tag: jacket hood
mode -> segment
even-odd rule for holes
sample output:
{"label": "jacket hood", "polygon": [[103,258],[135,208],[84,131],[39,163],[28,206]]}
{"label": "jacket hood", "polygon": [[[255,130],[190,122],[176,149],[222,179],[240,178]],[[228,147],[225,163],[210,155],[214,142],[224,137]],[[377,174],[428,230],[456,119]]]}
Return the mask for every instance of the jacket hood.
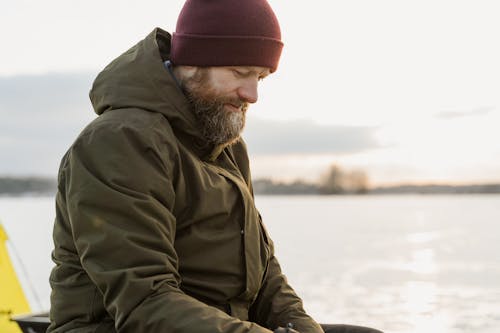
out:
{"label": "jacket hood", "polygon": [[89,95],[95,112],[99,115],[110,110],[134,108],[154,112],[159,112],[166,116],[175,131],[188,135],[194,142],[195,147],[203,155],[210,154],[214,159],[224,147],[206,148],[205,142],[197,125],[197,121],[188,101],[175,80],[164,65],[164,61],[170,59],[170,48],[171,34],[159,28],[155,28],[147,37],[114,60],[99,73],[94,82]]}

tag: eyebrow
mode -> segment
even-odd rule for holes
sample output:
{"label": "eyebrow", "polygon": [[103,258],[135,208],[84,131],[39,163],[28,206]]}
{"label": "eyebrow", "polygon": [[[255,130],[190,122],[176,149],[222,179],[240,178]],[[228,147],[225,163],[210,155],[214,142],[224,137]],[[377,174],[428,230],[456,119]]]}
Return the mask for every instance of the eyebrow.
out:
{"label": "eyebrow", "polygon": [[270,73],[270,71],[266,69],[260,71],[257,69],[247,68],[244,66],[234,66],[233,68],[239,71],[245,72],[244,73],[244,75],[257,74],[258,74],[260,78],[261,76],[264,77],[268,76]]}
{"label": "eyebrow", "polygon": [[270,75],[271,74],[269,70],[265,70],[262,72],[258,74],[262,77],[266,77]]}
{"label": "eyebrow", "polygon": [[270,73],[270,71],[266,69],[263,69],[265,70],[259,72],[258,70],[252,70],[261,76],[265,77],[269,75]]}
{"label": "eyebrow", "polygon": [[[244,75],[247,75],[256,74],[260,77],[265,77],[269,75],[270,74],[269,70],[265,69],[261,71],[257,69],[243,69]],[[240,70],[239,68],[238,70]]]}

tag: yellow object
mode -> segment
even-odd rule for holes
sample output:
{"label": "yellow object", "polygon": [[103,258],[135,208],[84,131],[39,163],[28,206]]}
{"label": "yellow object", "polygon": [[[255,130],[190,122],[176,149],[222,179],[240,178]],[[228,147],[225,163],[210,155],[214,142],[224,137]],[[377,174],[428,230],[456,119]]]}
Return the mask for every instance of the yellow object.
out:
{"label": "yellow object", "polygon": [[6,244],[8,237],[3,227],[0,223],[0,333],[20,333],[21,331],[17,324],[11,321],[10,320],[11,315],[17,314],[30,313],[30,308],[28,302],[24,294],[9,257]]}

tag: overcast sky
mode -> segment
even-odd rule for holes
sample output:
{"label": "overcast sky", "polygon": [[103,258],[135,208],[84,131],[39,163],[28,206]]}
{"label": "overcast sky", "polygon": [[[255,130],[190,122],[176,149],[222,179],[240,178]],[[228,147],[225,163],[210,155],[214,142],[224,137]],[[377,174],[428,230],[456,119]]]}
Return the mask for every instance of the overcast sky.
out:
{"label": "overcast sky", "polygon": [[[450,1],[438,0],[400,1],[347,0],[341,1],[311,0],[307,2],[270,0],[280,21],[285,47],[278,71],[262,83],[259,102],[250,108],[250,118],[244,134],[250,149],[254,177],[302,178],[315,179],[331,163],[365,170],[374,183],[419,182],[473,182],[500,181],[500,19],[500,1]],[[87,99],[92,79],[107,63],[144,37],[156,26],[172,32],[183,1],[11,1],[3,4],[0,13],[0,35],[2,43],[0,70],[0,175],[55,175],[61,157],[83,126],[95,116]]]}

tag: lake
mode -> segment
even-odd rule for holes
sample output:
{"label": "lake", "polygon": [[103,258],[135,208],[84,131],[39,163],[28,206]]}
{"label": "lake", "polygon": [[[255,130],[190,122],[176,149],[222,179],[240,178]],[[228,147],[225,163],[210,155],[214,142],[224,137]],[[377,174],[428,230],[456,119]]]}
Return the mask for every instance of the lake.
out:
{"label": "lake", "polygon": [[[436,196],[405,195],[401,196],[256,196],[257,205],[275,245],[278,258],[291,283],[304,300],[305,308],[317,321],[332,323],[349,323],[376,327],[388,333],[462,333],[469,332],[500,333],[500,195]],[[5,198],[0,198],[0,218],[10,237],[8,247],[34,312],[48,309],[50,292],[47,280],[52,264],[50,260],[52,223],[55,216],[53,198]]]}

